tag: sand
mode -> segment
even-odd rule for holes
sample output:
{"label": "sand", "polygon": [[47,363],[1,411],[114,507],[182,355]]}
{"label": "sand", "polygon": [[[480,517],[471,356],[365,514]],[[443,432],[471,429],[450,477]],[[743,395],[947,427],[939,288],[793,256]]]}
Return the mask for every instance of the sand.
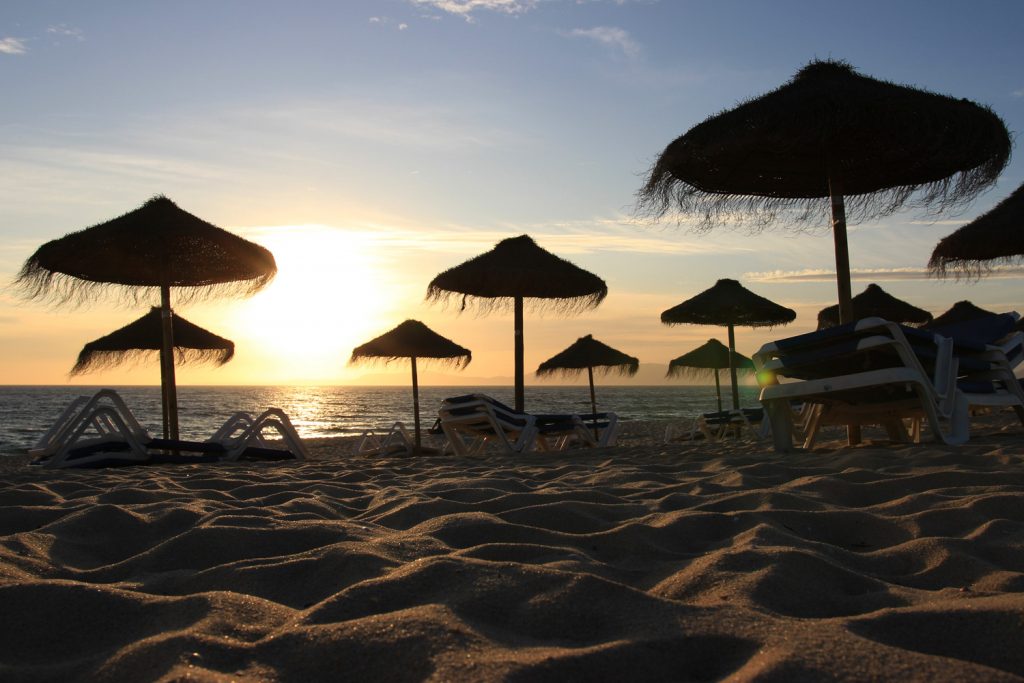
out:
{"label": "sand", "polygon": [[311,441],[312,460],[299,464],[239,464],[56,471],[28,468],[22,458],[3,459],[0,474],[0,681],[321,680],[583,681],[1024,680],[1024,428],[1004,416],[990,418],[968,446],[821,443],[813,452],[776,456],[766,444],[658,444],[659,425],[636,425],[616,448],[510,457],[354,458],[349,441]]}

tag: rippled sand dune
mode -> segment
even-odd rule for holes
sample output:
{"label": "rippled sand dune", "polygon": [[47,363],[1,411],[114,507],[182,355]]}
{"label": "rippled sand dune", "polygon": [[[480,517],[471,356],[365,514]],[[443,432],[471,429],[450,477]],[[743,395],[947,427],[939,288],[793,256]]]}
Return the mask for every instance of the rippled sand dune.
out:
{"label": "rippled sand dune", "polygon": [[967,447],[871,445],[845,449],[833,441],[812,452],[779,457],[762,445],[655,444],[651,439],[597,451],[486,458],[356,459],[337,441],[313,442],[314,459],[303,464],[144,467],[78,472],[39,471],[11,457],[0,468],[0,680],[419,680],[604,681],[647,680],[1023,680],[1024,670],[1024,429],[1006,419],[995,421]]}

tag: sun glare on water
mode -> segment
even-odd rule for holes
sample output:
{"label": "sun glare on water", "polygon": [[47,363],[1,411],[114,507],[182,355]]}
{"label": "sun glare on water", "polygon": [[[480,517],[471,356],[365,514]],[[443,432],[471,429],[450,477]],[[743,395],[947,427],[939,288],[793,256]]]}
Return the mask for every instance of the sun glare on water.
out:
{"label": "sun glare on water", "polygon": [[390,280],[381,263],[375,246],[365,235],[323,226],[281,226],[254,230],[246,236],[269,249],[274,255],[278,269],[275,279],[263,290],[251,298],[231,307],[229,314],[240,354],[244,353],[260,363],[265,376],[279,382],[319,382],[344,381],[345,367],[352,349],[400,322],[393,313],[398,303]]}

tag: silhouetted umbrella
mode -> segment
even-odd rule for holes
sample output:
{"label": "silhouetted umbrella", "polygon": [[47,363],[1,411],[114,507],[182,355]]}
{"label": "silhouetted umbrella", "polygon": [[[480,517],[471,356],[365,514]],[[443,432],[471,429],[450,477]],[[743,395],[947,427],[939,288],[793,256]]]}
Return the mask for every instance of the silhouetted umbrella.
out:
{"label": "silhouetted umbrella", "polygon": [[414,407],[415,445],[418,452],[421,448],[421,438],[418,390],[417,358],[450,363],[464,369],[472,360],[471,351],[434,332],[423,323],[415,320],[406,320],[393,329],[354,349],[349,360],[349,364],[367,360],[375,360],[387,363],[397,360],[410,359],[412,371],[412,382]]}
{"label": "silhouetted umbrella", "polygon": [[904,206],[927,206],[936,211],[968,201],[994,182],[1010,158],[1011,141],[1004,122],[989,109],[971,102],[862,76],[843,61],[813,61],[780,88],[705,120],[668,145],[659,157],[640,193],[640,208],[660,217],[672,209],[701,218],[700,228],[746,220],[761,228],[776,220],[780,211],[792,222],[818,221],[830,205],[835,244],[838,291],[843,323],[852,315],[846,216],[862,220],[887,215]]}
{"label": "silhouetted umbrella", "polygon": [[445,301],[461,293],[463,310],[469,300],[475,301],[484,310],[512,303],[514,314],[515,377],[515,409],[524,411],[523,307],[525,298],[542,301],[545,307],[563,311],[572,311],[597,307],[607,294],[607,286],[602,279],[541,248],[527,235],[502,240],[491,250],[437,275],[428,286],[427,299]]}
{"label": "silhouetted umbrella", "polygon": [[[661,321],[666,324],[694,324],[727,326],[729,349],[735,354],[734,326],[755,327],[768,327],[787,324],[796,318],[795,311],[777,304],[748,290],[734,279],[720,279],[713,287],[678,305],[661,313]],[[732,395],[733,409],[739,409],[739,400],[735,365],[730,362],[730,378],[732,385]]]}
{"label": "silhouetted umbrella", "polygon": [[601,368],[606,374],[614,370],[624,375],[636,375],[640,361],[636,358],[625,354],[597,340],[589,334],[580,338],[566,349],[540,364],[536,372],[539,377],[557,374],[565,376],[577,376],[585,369],[588,375],[592,408],[592,413],[597,413],[594,383],[594,368]]}
{"label": "silhouetted umbrella", "polygon": [[[722,412],[719,371],[730,367],[730,352],[728,348],[716,339],[712,338],[699,347],[670,361],[666,377],[676,377],[680,376],[695,377],[706,377],[710,375],[714,375],[717,400],[717,411]],[[751,373],[755,370],[752,360],[734,351],[731,365],[738,372]]]}
{"label": "silhouetted umbrella", "polygon": [[942,239],[935,248],[928,264],[930,269],[940,277],[945,277],[948,270],[970,277],[978,277],[994,264],[1024,262],[1024,185],[1020,185],[1015,191],[989,211]]}
{"label": "silhouetted umbrella", "polygon": [[136,301],[159,291],[162,313],[161,382],[163,398],[164,436],[175,440],[178,435],[173,349],[174,345],[170,288],[179,288],[186,299],[193,300],[224,294],[252,294],[267,284],[277,271],[274,258],[268,250],[213,225],[181,209],[163,195],[148,201],[140,208],[108,221],[43,244],[23,265],[16,282],[28,298],[49,299],[57,303],[80,302],[97,292],[118,291],[129,300]]}
{"label": "silhouetted umbrella", "polygon": [[956,303],[949,309],[941,315],[936,317],[921,327],[928,328],[937,328],[952,324],[989,317],[996,314],[976,306],[969,301],[965,300]]}
{"label": "silhouetted umbrella", "polygon": [[[917,326],[927,323],[932,320],[932,314],[908,303],[889,294],[876,284],[872,283],[862,292],[853,298],[853,320],[858,320],[866,317],[877,316],[890,321],[909,324]],[[818,330],[840,325],[839,306],[833,305],[821,310],[818,315]]]}
{"label": "silhouetted umbrella", "polygon": [[[86,344],[80,353],[75,365],[70,372],[72,376],[141,359],[150,353],[161,351],[163,336],[161,314],[159,307],[154,307],[146,315],[120,329]],[[173,337],[176,363],[210,363],[220,366],[231,360],[234,354],[234,343],[202,328],[176,315],[173,319]]]}

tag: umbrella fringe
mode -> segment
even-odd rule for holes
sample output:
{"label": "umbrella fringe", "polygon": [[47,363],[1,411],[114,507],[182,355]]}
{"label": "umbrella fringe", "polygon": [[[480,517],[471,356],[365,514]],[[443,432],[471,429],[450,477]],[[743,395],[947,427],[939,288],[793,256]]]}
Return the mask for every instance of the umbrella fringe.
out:
{"label": "umbrella fringe", "polygon": [[[419,365],[430,364],[459,369],[463,369],[468,366],[472,359],[470,355],[461,355],[455,357],[447,358],[443,358],[420,356],[416,356],[416,360]],[[404,355],[385,356],[373,355],[361,355],[353,353],[349,360],[349,364],[387,365],[393,362],[410,360],[410,355]]]}
{"label": "umbrella fringe", "polygon": [[[159,351],[148,349],[114,350],[97,350],[83,349],[68,376],[73,376],[112,368],[121,365],[136,365],[159,360]],[[234,355],[234,349],[196,349],[174,348],[175,365],[186,365],[207,364],[219,367],[230,361]]]}
{"label": "umbrella fringe", "polygon": [[980,261],[967,258],[943,257],[932,257],[928,264],[931,276],[941,279],[952,276],[955,281],[976,282],[1006,266],[1018,266],[1024,264],[1024,255],[1010,255],[991,258],[985,261]]}
{"label": "umbrella fringe", "polygon": [[[670,365],[666,373],[666,378],[687,378],[692,379],[713,377],[716,369],[674,365]],[[737,375],[743,375],[752,374],[756,371],[751,368],[736,367]],[[728,371],[728,366],[717,369],[719,371],[723,370]]]}
{"label": "umbrella fringe", "polygon": [[[538,369],[535,373],[536,377],[559,376],[570,378],[579,376],[587,370],[587,367],[574,368],[558,367],[543,368],[543,367]],[[624,364],[612,366],[591,366],[594,372],[604,375],[616,374],[622,376],[633,376],[637,374],[639,363],[635,364]]]}
{"label": "umbrella fringe", "polygon": [[[650,172],[650,178],[638,193],[635,211],[637,218],[659,220],[666,217],[698,234],[718,228],[743,228],[750,234],[758,234],[769,228],[782,228],[817,233],[831,232],[831,205],[829,197],[802,198],[743,195],[737,196],[706,192],[674,177],[657,163]],[[902,209],[916,210],[926,217],[933,217],[962,208],[993,183],[1002,169],[1002,164],[985,164],[947,179],[880,190],[869,194],[844,196],[847,225],[852,225],[888,216]]]}
{"label": "umbrella fringe", "polygon": [[[43,267],[31,257],[22,267],[12,285],[27,299],[40,301],[55,306],[79,307],[92,303],[99,297],[110,299],[130,305],[160,305],[160,287],[150,286],[125,285],[84,280],[63,273],[51,271]],[[244,297],[251,296],[267,285],[274,278],[275,272],[247,280],[194,286],[181,286],[172,282],[175,304],[185,304],[203,301],[223,296]]]}
{"label": "umbrella fringe", "polygon": [[[443,310],[457,307],[459,314],[468,309],[474,310],[477,316],[481,317],[496,312],[512,312],[515,298],[506,296],[492,297],[477,296],[443,289],[432,284],[428,289],[425,299],[429,302],[441,304]],[[607,289],[599,292],[584,295],[562,298],[550,298],[524,297],[524,310],[543,314],[549,312],[560,314],[577,314],[597,307],[607,295]]]}

